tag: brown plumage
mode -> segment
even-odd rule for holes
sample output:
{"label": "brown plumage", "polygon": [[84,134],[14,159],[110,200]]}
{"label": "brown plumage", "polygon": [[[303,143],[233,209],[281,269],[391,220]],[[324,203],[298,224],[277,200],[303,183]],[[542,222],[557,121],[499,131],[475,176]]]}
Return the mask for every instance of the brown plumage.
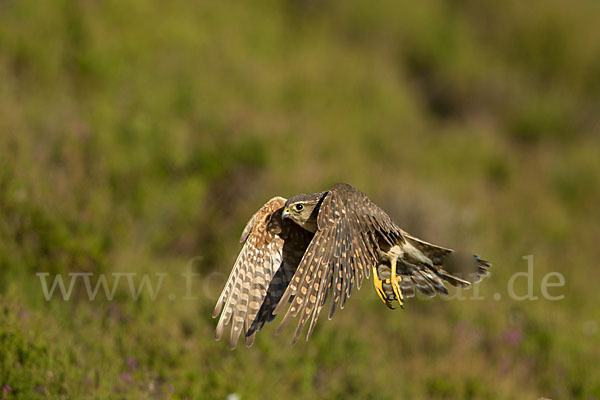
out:
{"label": "brown plumage", "polygon": [[[392,259],[396,263],[397,285],[403,297],[414,297],[416,289],[425,295],[448,294],[444,281],[456,286],[469,287],[469,282],[451,274],[443,269],[444,262],[453,251],[415,238],[398,227],[386,213],[361,192],[347,184],[336,184],[331,190],[313,194],[301,194],[287,200],[281,197],[273,197],[254,214],[244,229],[241,239],[244,244],[215,308],[213,318],[221,314],[216,331],[216,339],[222,338],[225,325],[231,323],[230,347],[234,348],[243,331],[248,347],[253,343],[256,332],[288,306],[278,332],[293,318],[298,318],[298,323],[293,339],[294,343],[310,318],[307,339],[311,336],[321,311],[331,294],[329,317],[331,319],[337,307],[343,308],[354,286],[360,289],[364,277],[369,278],[372,267],[376,267],[377,279],[383,279],[381,298],[390,308],[393,301],[402,301],[394,293],[390,279]],[[476,257],[477,276],[485,276],[490,264]]]}
{"label": "brown plumage", "polygon": [[234,348],[243,329],[246,339],[246,343],[249,347],[253,342],[255,332],[274,317],[272,312],[288,285],[301,258],[313,235],[289,221],[282,221],[281,214],[286,200],[281,197],[274,197],[259,209],[249,221],[242,234],[240,241],[245,243],[237,259],[213,313],[213,318],[221,314],[216,330],[216,338],[220,339],[227,324],[232,323],[230,335],[230,347]]}

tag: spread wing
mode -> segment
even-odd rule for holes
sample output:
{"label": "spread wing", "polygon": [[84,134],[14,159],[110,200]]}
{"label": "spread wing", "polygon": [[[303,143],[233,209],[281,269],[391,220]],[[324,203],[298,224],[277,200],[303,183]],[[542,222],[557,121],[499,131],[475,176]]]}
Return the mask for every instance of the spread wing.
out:
{"label": "spread wing", "polygon": [[214,309],[213,317],[220,316],[215,335],[217,340],[222,337],[225,326],[232,322],[229,340],[230,348],[234,349],[240,336],[243,331],[247,347],[253,344],[255,334],[265,323],[273,319],[272,311],[284,292],[310,240],[312,235],[291,222],[282,220],[281,215],[286,199],[281,197],[274,197],[259,209],[248,222],[240,238],[244,244]]}
{"label": "spread wing", "polygon": [[326,195],[320,207],[317,222],[318,229],[299,264],[291,281],[274,312],[276,315],[291,299],[291,304],[278,330],[281,331],[290,318],[301,315],[292,343],[296,341],[309,318],[311,322],[307,335],[309,339],[330,290],[332,295],[329,317],[330,320],[338,304],[343,308],[346,300],[351,294],[352,289],[355,284],[360,288],[363,276],[369,277],[371,267],[376,265],[378,252],[380,244],[393,245],[405,240],[400,229],[391,220],[389,216],[361,192],[347,184],[336,184]]}

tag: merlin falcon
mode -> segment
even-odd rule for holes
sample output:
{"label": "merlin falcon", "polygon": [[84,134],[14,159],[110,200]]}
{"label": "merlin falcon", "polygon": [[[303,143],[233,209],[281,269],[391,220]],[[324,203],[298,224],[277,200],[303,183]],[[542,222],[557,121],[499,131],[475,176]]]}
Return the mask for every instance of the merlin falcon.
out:
{"label": "merlin falcon", "polygon": [[244,244],[214,309],[213,317],[220,315],[216,330],[216,340],[221,338],[227,325],[231,323],[229,346],[234,349],[242,332],[247,346],[253,345],[256,333],[287,306],[278,333],[291,318],[299,318],[292,343],[296,342],[306,324],[310,320],[306,340],[310,338],[322,309],[330,295],[329,320],[338,306],[342,310],[355,285],[359,290],[363,280],[372,274],[375,291],[388,308],[393,308],[396,302],[402,307],[405,298],[415,297],[415,291],[431,297],[438,293],[448,295],[444,282],[464,289],[488,274],[490,263],[474,255],[471,260],[474,267],[471,282],[444,269],[453,251],[427,242],[410,235],[395,224],[387,214],[364,194],[348,184],[338,183],[327,191],[311,194],[300,194],[287,199],[280,197],[273,197],[253,215],[243,230],[240,240]]}

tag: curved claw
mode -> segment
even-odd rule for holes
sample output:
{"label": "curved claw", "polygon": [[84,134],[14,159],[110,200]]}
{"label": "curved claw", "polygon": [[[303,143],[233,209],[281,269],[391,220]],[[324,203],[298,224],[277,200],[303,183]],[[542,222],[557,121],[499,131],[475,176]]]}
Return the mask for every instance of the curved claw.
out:
{"label": "curved claw", "polygon": [[372,267],[373,273],[373,283],[376,291],[379,297],[384,303],[387,307],[393,310],[394,308],[391,303],[388,299],[383,289],[383,281],[379,278],[376,267],[374,266]]}
{"label": "curved claw", "polygon": [[393,291],[395,295],[397,300],[399,303],[401,308],[403,308],[403,296],[398,282],[402,278],[396,275],[396,260],[395,258],[391,260],[391,275],[390,279]]}

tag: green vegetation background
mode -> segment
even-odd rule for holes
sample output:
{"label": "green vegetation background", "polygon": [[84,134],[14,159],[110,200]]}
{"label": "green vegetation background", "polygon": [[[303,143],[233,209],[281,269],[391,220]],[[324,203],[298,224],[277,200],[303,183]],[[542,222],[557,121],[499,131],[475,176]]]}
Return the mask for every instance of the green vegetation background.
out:
{"label": "green vegetation background", "polygon": [[[600,293],[598,289],[600,170],[600,3],[593,1],[441,0],[411,1],[182,1],[0,0],[0,386],[0,398],[223,398],[234,392],[243,398],[428,398],[433,399],[600,398]],[[213,341],[215,322],[209,315],[240,246],[236,239],[249,216],[271,196],[324,190],[337,181],[347,181],[367,193],[407,230],[444,245],[475,250],[494,263],[493,275],[479,286],[480,301],[411,300],[404,311],[388,311],[367,283],[330,322],[322,318],[311,341],[289,346],[290,332],[275,338],[273,325],[259,334],[253,348],[230,351],[226,342]],[[133,302],[126,284],[119,285],[114,301],[89,300],[80,281],[70,301],[45,301],[36,272],[65,275],[72,272],[110,273],[168,274],[156,301],[145,294]],[[528,267],[522,256],[534,254],[533,290],[539,301],[516,301],[507,294],[509,276]],[[565,275],[565,287],[549,289],[551,295],[565,295],[559,302],[541,298],[541,278],[553,270]],[[180,275],[189,263],[200,276],[192,282],[197,301],[182,301],[186,288]],[[520,277],[516,290],[520,294],[527,292],[527,282]]]}

